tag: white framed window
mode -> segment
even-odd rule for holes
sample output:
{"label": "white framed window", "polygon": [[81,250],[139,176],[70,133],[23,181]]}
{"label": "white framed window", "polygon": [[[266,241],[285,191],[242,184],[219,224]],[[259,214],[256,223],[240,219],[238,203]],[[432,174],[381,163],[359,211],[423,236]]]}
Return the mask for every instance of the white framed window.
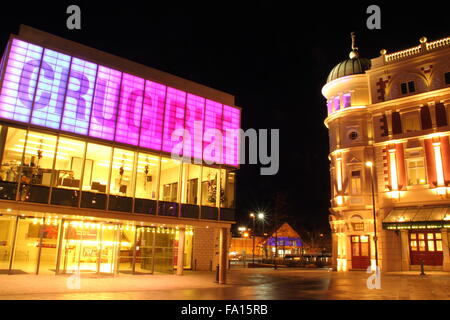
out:
{"label": "white framed window", "polygon": [[425,161],[423,157],[419,157],[421,158],[411,158],[406,160],[407,164],[408,185],[423,185],[427,183],[426,173],[425,168]]}
{"label": "white framed window", "polygon": [[415,111],[413,112],[409,112],[402,115],[402,122],[403,132],[413,132],[420,131],[421,129],[420,117],[419,112]]}

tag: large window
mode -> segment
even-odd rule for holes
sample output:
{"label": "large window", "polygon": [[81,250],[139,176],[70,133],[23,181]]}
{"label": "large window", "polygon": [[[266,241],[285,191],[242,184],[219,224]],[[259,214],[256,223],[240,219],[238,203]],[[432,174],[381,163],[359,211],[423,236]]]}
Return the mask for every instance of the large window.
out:
{"label": "large window", "polygon": [[160,157],[155,155],[143,153],[139,153],[138,156],[137,168],[136,181],[136,191],[135,198],[149,199],[156,200],[157,196],[157,188],[159,169],[160,161]]}
{"label": "large window", "polygon": [[200,194],[199,190],[200,190],[199,184],[200,179],[201,167],[200,165],[195,165],[187,163],[183,163],[183,176],[182,193],[182,197],[181,202],[184,203],[198,205],[199,203]]}
{"label": "large window", "polygon": [[10,182],[18,182],[18,175],[22,165],[22,160],[26,136],[26,131],[24,130],[13,128],[3,127],[1,133],[4,144],[3,155],[0,170],[0,180]]}
{"label": "large window", "polygon": [[223,201],[224,195],[224,191],[222,187],[218,188],[219,181],[220,177],[220,170],[215,168],[203,167],[202,182],[202,205],[214,207],[218,206],[218,195]]}
{"label": "large window", "polygon": [[354,195],[360,195],[361,193],[361,181],[360,170],[351,170],[351,194]]}
{"label": "large window", "polygon": [[222,169],[224,179],[222,181],[222,186],[223,184],[225,189],[223,201],[221,202],[221,206],[225,208],[235,208],[235,185],[236,173],[234,172],[227,171],[224,169]]}
{"label": "large window", "polygon": [[174,202],[178,202],[179,200],[178,192],[179,188],[180,171],[181,163],[180,161],[164,157],[162,157],[161,162],[160,185],[159,198],[163,201]]}
{"label": "large window", "polygon": [[112,167],[111,176],[110,190],[110,194],[131,197],[133,196],[135,173],[134,163],[135,159],[135,153],[127,150],[115,148],[114,151]]}
{"label": "large window", "polygon": [[86,156],[84,168],[83,185],[83,190],[97,192],[102,193],[106,193],[109,179],[110,167],[112,148],[98,144],[88,143]]}
{"label": "large window", "polygon": [[417,158],[413,159],[407,159],[408,181],[408,185],[417,185],[426,184],[427,182],[424,163],[424,159],[422,158]]}
{"label": "large window", "polygon": [[75,189],[79,189],[81,184],[80,184],[83,166],[83,161],[85,149],[85,143],[81,141],[76,140],[63,137],[60,137],[58,143],[55,166],[56,174],[55,186],[59,188]]}
{"label": "large window", "polygon": [[410,112],[402,115],[402,127],[403,125],[404,132],[414,132],[419,131],[421,130],[419,114],[418,112]]}

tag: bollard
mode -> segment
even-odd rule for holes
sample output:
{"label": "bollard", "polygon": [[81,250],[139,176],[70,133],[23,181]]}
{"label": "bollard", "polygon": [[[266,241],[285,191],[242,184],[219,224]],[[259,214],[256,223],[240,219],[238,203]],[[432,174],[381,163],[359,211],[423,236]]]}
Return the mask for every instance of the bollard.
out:
{"label": "bollard", "polygon": [[421,265],[420,263],[421,269],[421,273],[420,274],[421,276],[426,275],[424,271],[424,262],[425,261],[421,260]]}
{"label": "bollard", "polygon": [[214,282],[219,283],[219,264],[217,264],[216,269],[216,281]]}

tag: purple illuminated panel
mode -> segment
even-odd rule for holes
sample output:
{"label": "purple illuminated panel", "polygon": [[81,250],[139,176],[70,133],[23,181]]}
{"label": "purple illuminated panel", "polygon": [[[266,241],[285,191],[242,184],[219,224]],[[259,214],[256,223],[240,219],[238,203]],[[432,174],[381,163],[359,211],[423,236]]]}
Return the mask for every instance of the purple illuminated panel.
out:
{"label": "purple illuminated panel", "polygon": [[203,137],[204,116],[205,102],[205,98],[190,94],[187,95],[187,96],[185,129],[188,135],[183,139],[183,156],[192,157],[198,159],[202,159],[203,147],[202,143]]}
{"label": "purple illuminated panel", "polygon": [[40,72],[39,77],[36,94],[34,100],[34,105],[31,118],[31,123],[49,128],[59,129],[64,102],[64,98],[67,85],[67,81],[71,58],[70,56],[47,49],[45,49]]}
{"label": "purple illuminated panel", "polygon": [[185,105],[186,101],[186,92],[168,87],[167,93],[164,122],[163,137],[163,141],[162,150],[166,152],[172,152],[175,145],[182,141],[182,136],[177,140],[172,140],[172,134],[175,130],[184,128]]}
{"label": "purple illuminated panel", "polygon": [[113,141],[115,132],[116,122],[116,117],[121,83],[122,73],[118,71],[102,66],[99,66],[96,80],[94,97],[90,127],[89,136],[103,139]]}
{"label": "purple illuminated panel", "polygon": [[61,130],[80,134],[87,135],[91,111],[92,101],[97,70],[97,65],[77,58],[73,58],[70,68],[70,72],[68,84],[66,92],[66,98],[61,126]]}
{"label": "purple illuminated panel", "polygon": [[31,44],[14,38],[9,44],[10,52],[3,56],[2,65],[4,72],[0,97],[0,118],[72,133],[89,136],[109,141],[115,141],[156,151],[173,152],[175,146],[185,156],[235,166],[239,164],[239,143],[240,109],[220,103],[151,81],[52,50]]}
{"label": "purple illuminated panel", "polygon": [[167,86],[150,81],[146,81],[145,88],[144,104],[143,106],[141,128],[140,141],[139,146],[155,150],[161,150],[162,142],[163,122],[165,101]]}
{"label": "purple illuminated panel", "polygon": [[234,107],[233,107],[224,104],[223,109],[223,130],[222,128],[224,142],[223,143],[223,149],[224,147],[223,156],[223,163],[233,166],[238,166],[239,162],[239,147],[240,137],[239,133],[240,125],[240,110]]}
{"label": "purple illuminated panel", "polygon": [[[207,146],[216,143],[219,147],[219,144],[223,143],[222,128],[222,104],[207,99],[205,106],[205,120],[204,131],[205,133],[203,138],[204,144]],[[211,148],[205,147],[203,151],[203,159],[211,161],[218,163],[222,163],[222,152],[221,148]]]}
{"label": "purple illuminated panel", "polygon": [[38,76],[43,49],[44,48],[15,39],[11,43],[9,56],[2,86],[0,101],[0,117],[21,122],[28,124]]}
{"label": "purple illuminated panel", "polygon": [[115,141],[133,145],[138,145],[139,141],[139,131],[141,119],[142,107],[142,102],[144,91],[144,86],[145,80],[141,78],[128,74],[123,73],[121,95],[119,109],[119,116],[117,121],[115,137]]}

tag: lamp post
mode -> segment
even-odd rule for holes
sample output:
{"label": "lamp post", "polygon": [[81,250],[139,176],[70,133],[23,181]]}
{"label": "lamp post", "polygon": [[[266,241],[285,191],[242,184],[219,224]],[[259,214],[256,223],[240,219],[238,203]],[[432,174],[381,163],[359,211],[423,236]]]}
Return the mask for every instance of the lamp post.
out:
{"label": "lamp post", "polygon": [[[258,215],[258,219],[261,221],[262,225],[262,231],[263,239],[265,235],[264,230],[264,222],[265,214],[263,212],[259,212]],[[262,248],[263,246],[262,250],[264,251],[262,255],[261,252],[260,250],[261,259],[261,264],[262,262],[262,260],[265,255],[265,245],[263,242]]]}
{"label": "lamp post", "polygon": [[375,198],[374,183],[373,166],[373,162],[367,160],[366,165],[366,166],[370,168],[371,185],[372,199],[373,222],[374,226],[374,241],[375,257],[376,273],[378,270],[378,260],[377,239],[376,219]]}
{"label": "lamp post", "polygon": [[256,216],[254,212],[250,213],[250,217],[252,218],[253,226],[253,230],[252,234],[253,238],[252,253],[252,264],[254,268],[255,266],[255,220]]}

